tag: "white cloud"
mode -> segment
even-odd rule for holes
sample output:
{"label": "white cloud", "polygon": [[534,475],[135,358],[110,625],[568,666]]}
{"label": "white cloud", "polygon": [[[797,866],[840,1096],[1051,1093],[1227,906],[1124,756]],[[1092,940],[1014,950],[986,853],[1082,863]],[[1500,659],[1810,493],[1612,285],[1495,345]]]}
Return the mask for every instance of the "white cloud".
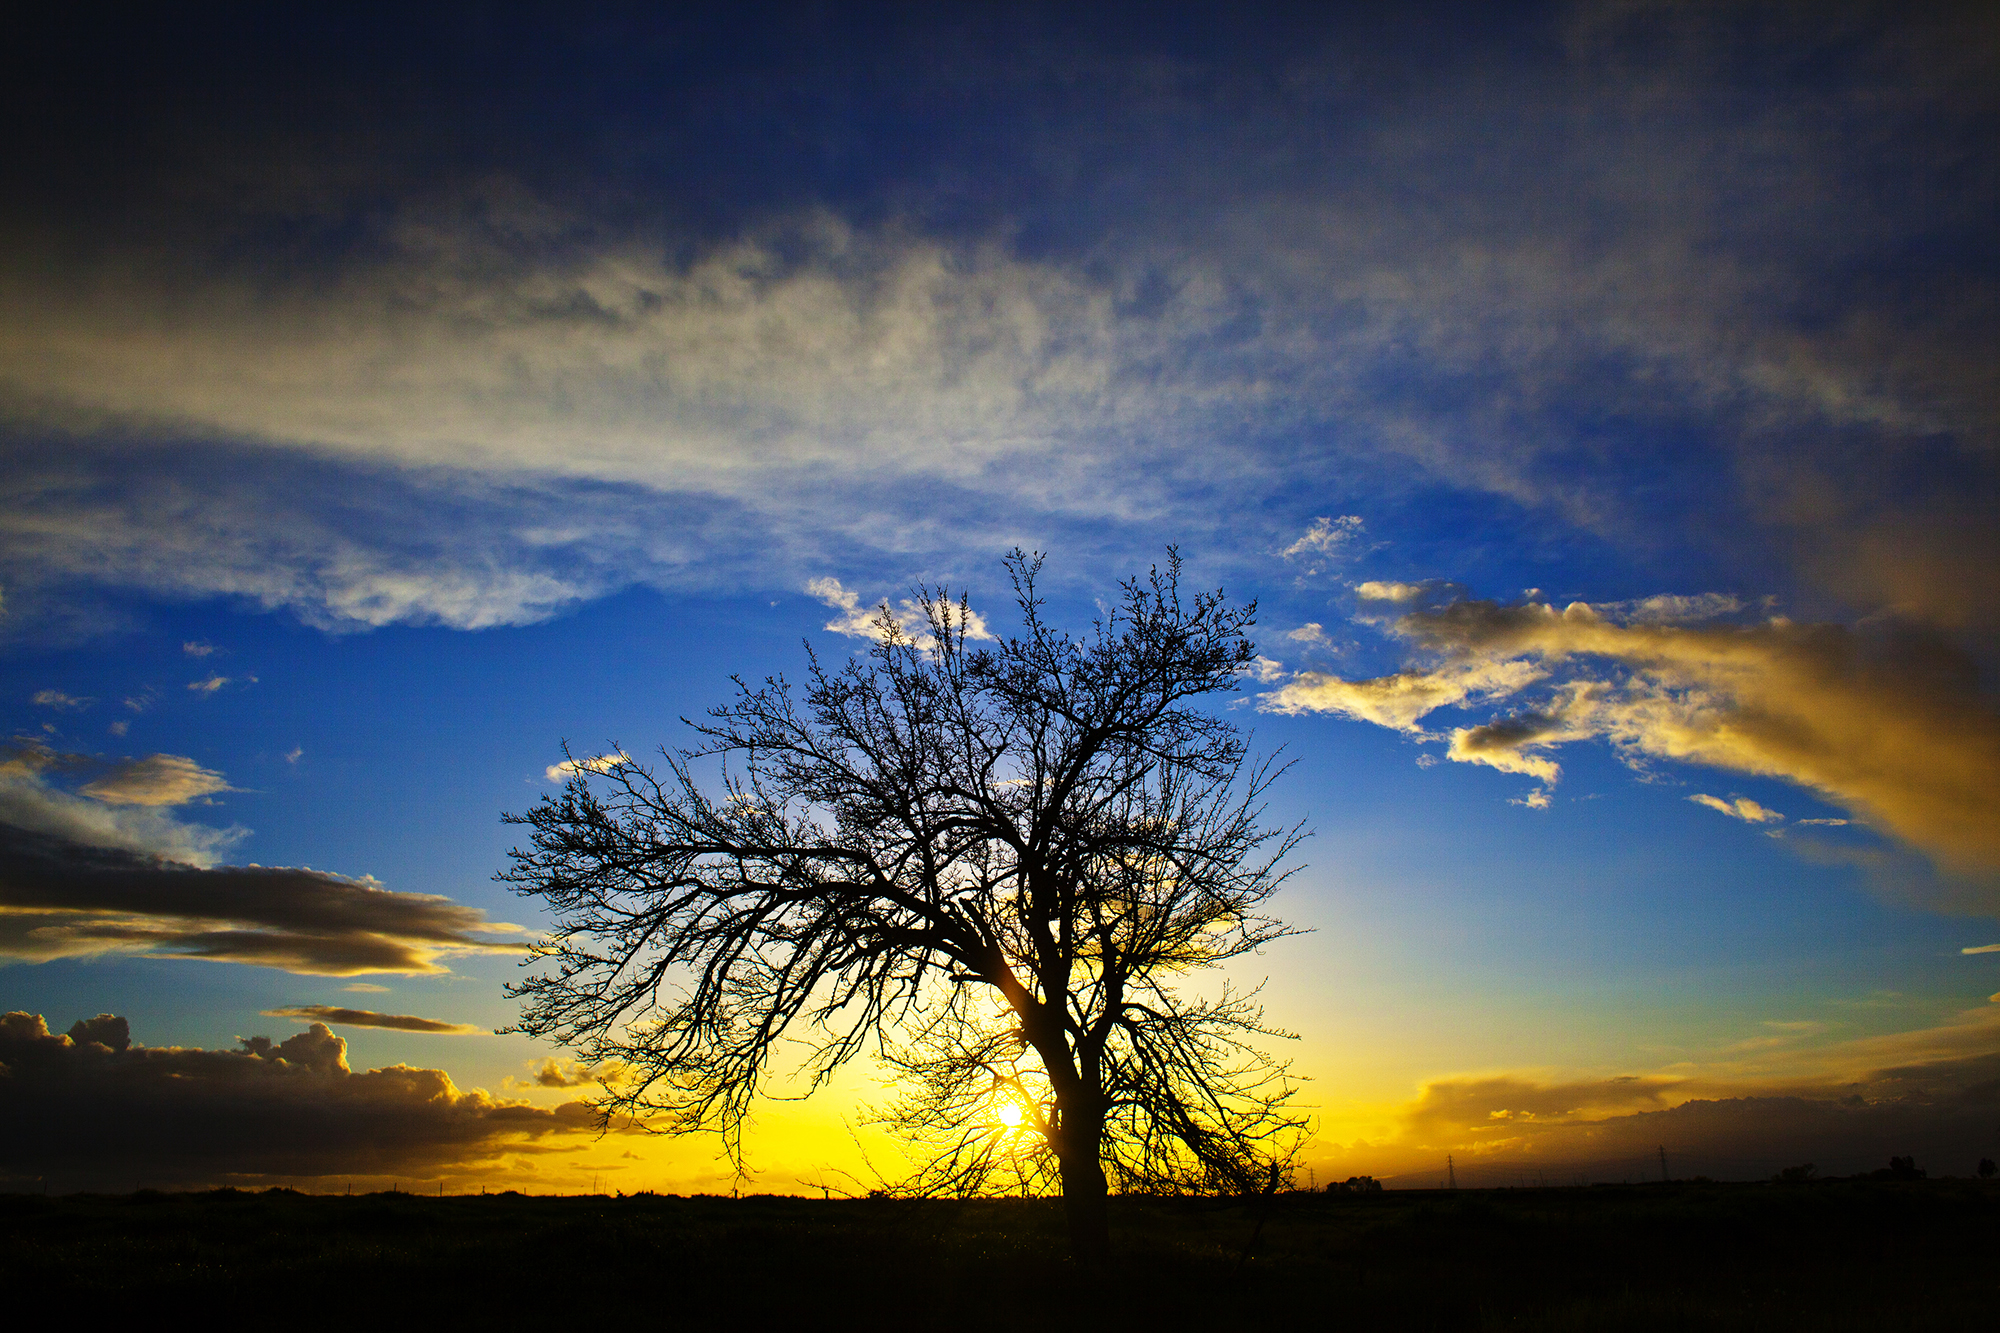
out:
{"label": "white cloud", "polygon": [[1331,646],[1331,642],[1322,625],[1316,622],[1310,622],[1286,633],[1286,638],[1309,646],[1324,648]]}
{"label": "white cloud", "polygon": [[881,640],[894,635],[927,652],[936,644],[931,616],[937,614],[969,640],[995,640],[981,613],[957,602],[935,602],[930,610],[916,600],[905,598],[892,609],[886,599],[872,607],[863,607],[857,593],[845,588],[837,578],[819,576],[807,582],[806,592],[841,614],[824,626],[827,631],[851,637]]}
{"label": "white cloud", "polygon": [[1359,516],[1347,515],[1336,518],[1322,516],[1314,518],[1308,530],[1281,552],[1285,559],[1307,558],[1307,575],[1320,573],[1328,564],[1346,560],[1364,552],[1361,546],[1365,524]]}
{"label": "white cloud", "polygon": [[[1283,78],[1237,81],[1219,102],[1198,67],[1107,57],[1075,88],[1090,134],[1065,115],[1026,118],[1020,150],[1036,177],[1001,213],[1038,242],[924,233],[907,221],[862,226],[774,195],[753,223],[696,234],[613,224],[591,200],[534,196],[498,165],[476,182],[384,180],[297,156],[226,151],[227,178],[181,178],[159,212],[214,247],[124,244],[57,217],[30,219],[0,257],[0,399],[16,422],[112,439],[230,440],[239,458],[339,457],[356,479],[425,477],[459,501],[523,479],[626,484],[678,512],[689,498],[741,506],[750,544],[832,533],[876,553],[972,548],[952,494],[985,494],[1006,517],[978,535],[992,549],[1064,517],[1094,532],[1138,516],[1216,531],[1274,497],[1345,493],[1350,478],[1443,481],[1539,506],[1606,534],[1649,523],[1628,483],[1657,474],[1663,428],[1711,442],[1677,474],[1741,485],[1735,497],[1702,491],[1695,513],[1744,510],[1820,539],[1827,581],[1945,614],[1993,561],[1950,549],[1962,532],[1992,552],[1976,497],[1931,536],[1863,481],[1904,471],[1915,441],[1991,437],[1991,343],[1982,282],[1954,282],[1947,245],[1935,281],[1860,283],[1853,274],[1892,271],[1904,237],[1978,234],[1983,197],[1951,184],[1982,131],[1964,39],[1915,23],[1881,49],[1803,17],[1771,20],[1752,45],[1825,57],[1810,99],[1714,43],[1751,39],[1641,5],[1535,30],[1546,61],[1487,62],[1428,97],[1375,99],[1357,120],[1330,109],[1351,51],[1286,50]],[[326,625],[519,623],[632,580],[713,577],[712,546],[632,536],[616,513],[514,526],[428,553],[333,509],[259,505],[242,491],[154,486],[130,505],[84,484],[57,506],[17,493],[5,556],[37,573],[285,607]],[[284,264],[246,240],[302,225],[353,239],[314,265]],[[916,173],[854,216],[929,217]],[[1112,182],[1135,161],[1150,163],[1140,213],[1119,188],[1045,189],[1047,181]],[[1638,71],[1629,62],[1642,30],[1673,55]],[[1291,527],[1254,533],[1260,552],[1297,544]],[[832,557],[788,551],[785,579]],[[447,505],[423,520],[427,534],[461,521]],[[1121,238],[1066,248],[1060,235]],[[1815,293],[1812,319],[1786,294]],[[1551,108],[1553,85],[1583,100]]]}
{"label": "white cloud", "polygon": [[1733,594],[1707,593],[1695,595],[1660,594],[1641,599],[1595,605],[1594,610],[1611,620],[1668,624],[1707,621],[1738,613],[1746,609],[1743,600]]}
{"label": "white cloud", "polygon": [[1283,665],[1276,660],[1261,656],[1257,656],[1238,670],[1240,674],[1259,683],[1271,683],[1284,677],[1285,671]]}
{"label": "white cloud", "polygon": [[183,643],[182,648],[185,655],[198,658],[205,658],[218,651],[217,646],[201,641],[188,641]]}
{"label": "white cloud", "polygon": [[1425,594],[1431,585],[1402,582],[1370,580],[1354,585],[1354,591],[1361,600],[1400,604],[1412,602]]}
{"label": "white cloud", "polygon": [[585,773],[602,774],[622,764],[631,762],[629,754],[619,750],[580,759],[570,758],[545,768],[545,778],[551,782],[564,781],[574,776]]}
{"label": "white cloud", "polygon": [[250,675],[239,677],[228,677],[217,674],[201,680],[189,682],[186,687],[189,691],[205,695],[212,695],[233,684],[253,684],[257,682],[257,677]]}
{"label": "white cloud", "polygon": [[65,711],[79,711],[89,707],[95,700],[71,695],[55,689],[44,689],[35,693],[30,701],[37,706]]}
{"label": "white cloud", "polygon": [[1738,797],[1731,801],[1705,794],[1696,794],[1688,797],[1690,801],[1705,806],[1725,815],[1751,824],[1782,823],[1785,817],[1780,813],[1770,809],[1747,797]]}

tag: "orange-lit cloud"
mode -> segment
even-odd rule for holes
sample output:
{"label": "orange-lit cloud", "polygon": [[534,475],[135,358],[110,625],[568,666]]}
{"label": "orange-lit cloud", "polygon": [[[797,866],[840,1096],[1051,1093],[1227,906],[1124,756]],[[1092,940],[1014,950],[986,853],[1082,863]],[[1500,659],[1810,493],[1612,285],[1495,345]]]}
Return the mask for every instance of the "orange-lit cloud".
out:
{"label": "orange-lit cloud", "polygon": [[110,805],[162,806],[182,804],[207,795],[234,790],[220,773],[206,769],[189,757],[165,754],[154,754],[113,765],[108,772],[79,788],[80,793]]}
{"label": "orange-lit cloud", "polygon": [[413,974],[447,971],[441,960],[456,953],[515,952],[522,946],[503,937],[521,932],[440,896],[390,891],[375,883],[308,869],[252,866],[203,868],[0,825],[0,957],[32,962],[120,953],[247,963],[315,975],[346,976],[382,972]]}
{"label": "orange-lit cloud", "polygon": [[1944,641],[1910,630],[1873,633],[1773,619],[1754,624],[1677,624],[1649,618],[1614,618],[1590,606],[1459,600],[1411,608],[1393,621],[1394,631],[1437,663],[1370,681],[1347,682],[1306,672],[1262,702],[1271,709],[1334,711],[1423,736],[1422,719],[1439,707],[1509,697],[1534,682],[1550,682],[1531,706],[1484,724],[1451,729],[1448,757],[1533,777],[1548,787],[1561,777],[1554,749],[1587,738],[1604,738],[1633,759],[1667,759],[1786,779],[1805,786],[1958,870],[1989,872],[2000,865],[2000,718],[1980,692],[1974,664]]}
{"label": "orange-lit cloud", "polygon": [[[1729,817],[1751,824],[1782,823],[1785,816],[1747,797],[1737,797],[1729,801],[1704,793],[1698,793],[1688,798],[1691,802],[1705,806]],[[1812,821],[1818,823],[1833,821]]]}
{"label": "orange-lit cloud", "polygon": [[1991,1120],[2000,1103],[2000,1011],[1982,1008],[1935,1027],[1815,1045],[1828,1026],[1820,1023],[1765,1024],[1772,1036],[1744,1043],[1708,1062],[1650,1074],[1564,1080],[1514,1072],[1429,1081],[1414,1100],[1393,1112],[1386,1134],[1349,1143],[1319,1145],[1329,1170],[1404,1178],[1406,1184],[1428,1184],[1445,1176],[1444,1156],[1451,1154],[1463,1184],[1568,1183],[1577,1174],[1589,1179],[1657,1178],[1663,1147],[1671,1173],[1745,1179],[1811,1160],[1826,1174],[1851,1174],[1883,1167],[1890,1155],[1916,1155],[1935,1171],[1967,1175],[1980,1157],[1992,1155]]}
{"label": "orange-lit cloud", "polygon": [[548,1088],[564,1088],[588,1086],[599,1083],[614,1072],[613,1068],[603,1065],[587,1067],[573,1062],[549,1058],[542,1061],[531,1081],[537,1086]]}
{"label": "orange-lit cloud", "polygon": [[315,1004],[286,1006],[262,1011],[263,1016],[311,1020],[318,1024],[374,1028],[433,1035],[462,1035],[487,1031],[477,1026],[409,1015],[390,1014],[342,1007]]}

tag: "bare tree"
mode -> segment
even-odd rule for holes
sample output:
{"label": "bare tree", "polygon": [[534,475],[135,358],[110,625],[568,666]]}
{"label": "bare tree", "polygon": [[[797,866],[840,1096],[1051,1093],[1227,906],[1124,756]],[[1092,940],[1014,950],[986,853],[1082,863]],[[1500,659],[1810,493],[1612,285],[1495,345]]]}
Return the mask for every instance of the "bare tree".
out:
{"label": "bare tree", "polygon": [[1292,872],[1280,866],[1302,832],[1262,825],[1264,793],[1283,768],[1250,762],[1239,730],[1197,705],[1233,688],[1255,653],[1247,635],[1256,606],[1231,607],[1220,592],[1182,596],[1178,553],[1163,568],[1122,585],[1122,602],[1080,640],[1048,626],[1035,584],[1041,561],[1016,551],[1008,563],[1021,613],[1021,633],[984,648],[965,600],[920,588],[923,623],[906,628],[883,606],[869,655],[830,671],[813,654],[801,699],[781,676],[750,687],[694,725],[703,742],[667,755],[659,772],[622,756],[578,771],[561,793],[510,819],[534,831],[501,879],[546,903],[558,924],[538,953],[550,967],[511,989],[525,1001],[518,1031],[560,1039],[589,1061],[623,1064],[601,1107],[645,1116],[669,1132],[717,1129],[740,1168],[742,1128],[785,1033],[807,1037],[810,1087],[871,1047],[902,1075],[889,1118],[930,1151],[909,1187],[929,1193],[1061,1189],[1076,1255],[1094,1261],[1107,1246],[1106,1192],[1244,1192],[1271,1187],[1287,1169],[1301,1129],[1284,1066],[1257,1049],[1268,1028],[1253,994],[1183,995],[1174,983],[1294,932],[1259,909]]}

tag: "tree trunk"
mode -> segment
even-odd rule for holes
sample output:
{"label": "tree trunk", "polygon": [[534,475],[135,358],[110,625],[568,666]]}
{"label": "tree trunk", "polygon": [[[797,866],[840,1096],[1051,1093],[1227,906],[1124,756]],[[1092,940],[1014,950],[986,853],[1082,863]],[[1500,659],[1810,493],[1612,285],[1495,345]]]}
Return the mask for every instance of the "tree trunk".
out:
{"label": "tree trunk", "polygon": [[1068,1151],[1060,1157],[1064,1202],[1073,1258],[1082,1268],[1095,1271],[1108,1259],[1108,1188],[1099,1153],[1100,1127],[1093,1126],[1080,1133],[1073,1130],[1066,1134]]}

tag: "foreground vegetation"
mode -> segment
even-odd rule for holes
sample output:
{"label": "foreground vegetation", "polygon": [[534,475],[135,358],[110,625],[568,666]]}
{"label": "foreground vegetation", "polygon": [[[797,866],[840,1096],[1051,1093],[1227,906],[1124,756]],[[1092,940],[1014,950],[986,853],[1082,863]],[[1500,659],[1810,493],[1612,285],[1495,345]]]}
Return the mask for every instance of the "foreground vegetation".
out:
{"label": "foreground vegetation", "polygon": [[1262,1201],[1114,1199],[1112,1264],[1094,1277],[1071,1265],[1058,1201],[807,1200],[794,1198],[309,1196],[287,1192],[0,1197],[0,1277],[10,1290],[102,1316],[196,1309],[226,1325],[324,1326],[369,1321],[644,1318],[655,1327],[904,1327],[936,1322],[959,1328],[1271,1328],[1274,1322],[1401,1329],[1964,1329],[1987,1326],[2000,1297],[2000,1190],[1974,1183],[1858,1181],[1793,1185],[1662,1185],[1558,1190],[1289,1194]]}

